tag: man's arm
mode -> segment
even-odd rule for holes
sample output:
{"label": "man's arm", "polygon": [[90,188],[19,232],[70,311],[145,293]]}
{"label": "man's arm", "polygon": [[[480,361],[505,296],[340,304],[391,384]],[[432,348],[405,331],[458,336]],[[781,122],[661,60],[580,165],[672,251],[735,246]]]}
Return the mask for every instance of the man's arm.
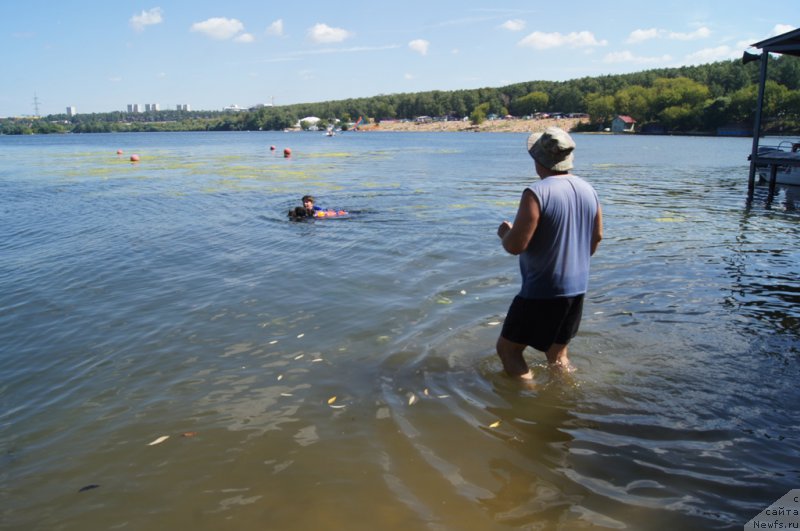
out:
{"label": "man's arm", "polygon": [[515,219],[513,225],[505,220],[498,228],[497,234],[502,240],[502,244],[505,250],[511,254],[518,255],[526,249],[535,232],[538,222],[540,214],[540,208],[537,199],[531,190],[526,188],[523,192]]}
{"label": "man's arm", "polygon": [[597,249],[599,244],[603,237],[603,232],[602,211],[599,203],[598,203],[591,243],[591,256],[595,253]]}

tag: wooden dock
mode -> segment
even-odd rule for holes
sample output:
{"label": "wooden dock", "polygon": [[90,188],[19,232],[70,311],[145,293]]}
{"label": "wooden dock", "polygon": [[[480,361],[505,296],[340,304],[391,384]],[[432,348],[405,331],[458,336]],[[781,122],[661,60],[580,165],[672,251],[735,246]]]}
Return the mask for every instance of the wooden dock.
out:
{"label": "wooden dock", "polygon": [[761,125],[765,82],[766,84],[768,58],[770,53],[791,55],[800,57],[800,28],[754,44],[752,46],[761,50],[761,54],[752,54],[745,52],[743,58],[743,63],[760,60],[760,67],[759,86],[754,128],[752,151],[750,157],[750,167],[748,187],[748,193],[751,198],[754,193],[756,168],[765,166],[770,168],[770,193],[774,194],[778,168],[800,166],[800,152],[790,152],[770,151],[759,153],[759,141],[761,134]]}

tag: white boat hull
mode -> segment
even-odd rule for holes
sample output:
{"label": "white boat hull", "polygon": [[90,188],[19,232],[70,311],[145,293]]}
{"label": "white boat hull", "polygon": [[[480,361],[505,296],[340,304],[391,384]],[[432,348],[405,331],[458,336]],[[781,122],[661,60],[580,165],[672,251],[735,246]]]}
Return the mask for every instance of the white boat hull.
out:
{"label": "white boat hull", "polygon": [[[783,140],[776,146],[759,146],[758,151],[760,156],[770,157],[770,155],[775,155],[771,158],[790,159],[793,161],[800,159],[800,141]],[[800,166],[790,165],[782,165],[778,164],[775,183],[789,185],[800,186]],[[767,164],[758,164],[757,171],[761,179],[769,182],[770,178],[770,166]]]}
{"label": "white boat hull", "polygon": [[[776,174],[776,183],[781,184],[800,186],[800,167],[779,167]],[[769,182],[770,176],[770,172],[768,168],[759,168],[758,173],[762,180]]]}

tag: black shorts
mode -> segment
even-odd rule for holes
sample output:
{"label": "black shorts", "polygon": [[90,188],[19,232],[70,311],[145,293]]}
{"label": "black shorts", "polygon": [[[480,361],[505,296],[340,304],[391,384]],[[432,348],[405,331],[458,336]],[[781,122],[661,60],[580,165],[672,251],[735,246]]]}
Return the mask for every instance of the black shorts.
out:
{"label": "black shorts", "polygon": [[528,299],[516,296],[510,306],[502,329],[501,336],[509,341],[530,346],[537,350],[546,352],[552,344],[568,344],[578,331],[582,315],[584,294],[572,297],[545,299]]}

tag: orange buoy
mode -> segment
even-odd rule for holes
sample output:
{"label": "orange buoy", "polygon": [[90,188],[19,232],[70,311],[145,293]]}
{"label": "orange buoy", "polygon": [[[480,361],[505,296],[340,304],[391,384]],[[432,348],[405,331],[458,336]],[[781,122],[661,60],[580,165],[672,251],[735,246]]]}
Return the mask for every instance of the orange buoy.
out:
{"label": "orange buoy", "polygon": [[291,157],[292,151],[290,148],[285,148],[283,151],[284,157],[287,158]]}
{"label": "orange buoy", "polygon": [[270,149],[271,151],[275,151],[276,150],[276,146],[272,145],[271,144]]}
{"label": "orange buoy", "polygon": [[137,162],[141,159],[140,158],[138,154],[134,154],[130,156],[130,161],[133,162]]}
{"label": "orange buoy", "polygon": [[123,154],[123,152],[120,148],[119,150],[118,148],[117,153],[119,155]]}

